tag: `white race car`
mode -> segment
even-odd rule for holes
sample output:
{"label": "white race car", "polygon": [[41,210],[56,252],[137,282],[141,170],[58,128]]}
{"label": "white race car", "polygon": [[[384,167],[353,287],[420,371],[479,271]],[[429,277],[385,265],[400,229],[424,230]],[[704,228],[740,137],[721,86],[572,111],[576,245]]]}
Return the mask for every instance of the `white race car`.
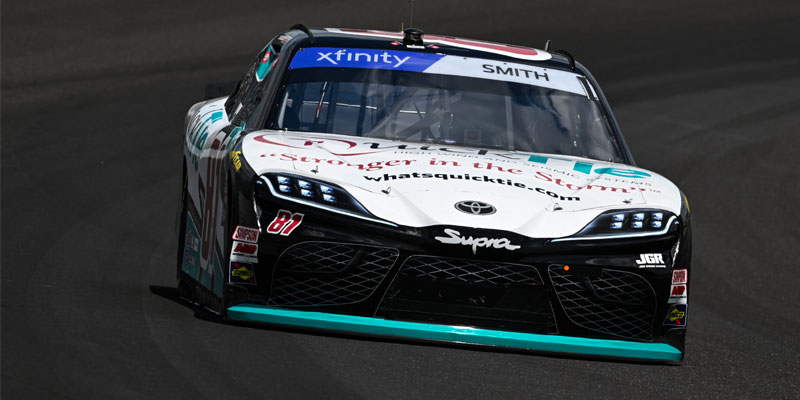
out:
{"label": "white race car", "polygon": [[309,29],[298,24],[267,44],[230,95],[193,105],[186,119],[177,272],[181,295],[230,319],[387,336],[597,356],[680,362],[684,353],[691,243],[688,202],[676,186],[658,174],[636,167],[606,100],[592,75],[567,52],[555,52],[442,36],[427,36],[413,28],[401,33],[340,29]]}

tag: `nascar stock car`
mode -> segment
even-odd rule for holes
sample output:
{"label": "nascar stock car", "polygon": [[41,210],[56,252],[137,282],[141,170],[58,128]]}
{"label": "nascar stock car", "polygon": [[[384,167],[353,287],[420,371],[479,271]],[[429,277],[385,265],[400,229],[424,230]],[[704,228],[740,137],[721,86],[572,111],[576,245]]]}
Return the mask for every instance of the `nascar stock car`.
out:
{"label": "nascar stock car", "polygon": [[451,37],[426,35],[416,28],[400,32],[340,29],[310,29],[297,24],[268,43],[229,95],[193,105],[186,116],[177,264],[179,294],[231,320],[255,322],[365,334],[571,354],[677,362],[684,358],[691,243],[689,208],[685,197],[674,184],[653,172],[636,167],[607,102],[592,75],[566,51],[555,52]]}

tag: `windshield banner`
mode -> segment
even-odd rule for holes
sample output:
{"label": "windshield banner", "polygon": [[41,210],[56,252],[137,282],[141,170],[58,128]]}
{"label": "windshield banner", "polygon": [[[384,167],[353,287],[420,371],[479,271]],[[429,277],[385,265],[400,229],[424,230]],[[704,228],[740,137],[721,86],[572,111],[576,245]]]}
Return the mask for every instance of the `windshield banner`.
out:
{"label": "windshield banner", "polygon": [[328,67],[339,68],[383,69],[469,77],[526,84],[554,89],[582,95],[588,95],[579,80],[579,75],[564,71],[537,67],[532,65],[430,53],[388,50],[329,48],[301,48],[295,55],[289,67],[291,69]]}

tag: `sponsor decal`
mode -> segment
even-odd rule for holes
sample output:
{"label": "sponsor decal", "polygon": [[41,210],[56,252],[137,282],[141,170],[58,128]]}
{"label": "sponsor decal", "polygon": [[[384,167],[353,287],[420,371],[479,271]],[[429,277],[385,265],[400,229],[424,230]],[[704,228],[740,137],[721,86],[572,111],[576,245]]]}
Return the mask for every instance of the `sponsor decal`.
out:
{"label": "sponsor decal", "polygon": [[[273,141],[270,134],[256,135],[253,140],[263,143],[295,149],[307,149],[320,148],[337,157],[345,157],[379,153],[392,151],[396,153],[410,154],[415,152],[424,153],[436,152],[443,153],[456,157],[478,156],[483,157],[495,157],[504,162],[524,162],[536,167],[557,166],[561,168],[568,168],[578,176],[593,175],[610,176],[628,179],[641,179],[651,177],[650,173],[636,169],[622,168],[596,167],[594,163],[582,160],[578,161],[570,159],[534,154],[511,152],[501,152],[487,149],[453,148],[425,145],[384,143],[378,142],[357,142],[350,140],[311,136],[285,136],[283,140],[290,141],[292,144]],[[261,154],[262,157],[279,157],[288,161],[325,163],[335,164],[326,159],[306,158],[285,154]],[[483,162],[479,162],[471,165],[477,169],[497,170],[502,167]],[[456,161],[442,161],[430,160],[429,165],[447,165],[460,166]],[[543,180],[556,181],[550,176],[546,174],[538,178]],[[518,172],[507,171],[520,175],[521,170],[514,170]],[[554,172],[564,173],[563,171],[550,169]],[[567,186],[566,182],[561,184],[555,182],[561,186]],[[630,188],[630,190],[641,190],[638,188]],[[344,163],[335,165],[344,165],[348,164]]]}
{"label": "sponsor decal", "polygon": [[505,67],[501,65],[482,64],[483,72],[491,74],[509,75],[516,77],[524,77],[528,79],[533,79],[537,80],[542,79],[549,81],[549,77],[545,69],[541,69],[537,68],[533,69],[520,68],[516,67]]}
{"label": "sponsor decal", "polygon": [[200,239],[195,230],[186,230],[186,247],[191,250],[195,252],[199,250],[200,243]]}
{"label": "sponsor decal", "polygon": [[258,228],[247,227],[245,226],[237,225],[234,231],[232,238],[234,240],[242,241],[252,243],[257,243],[260,232]]}
{"label": "sponsor decal", "polygon": [[438,236],[433,238],[444,244],[453,244],[471,246],[474,255],[476,254],[477,248],[488,248],[503,249],[513,251],[521,248],[521,246],[511,244],[509,239],[505,238],[495,238],[481,237],[475,238],[471,236],[467,237],[461,235],[459,231],[447,228],[443,230],[447,237]]}
{"label": "sponsor decal", "polygon": [[333,48],[316,47],[314,48],[304,48],[297,51],[289,67],[291,69],[322,67],[389,69],[418,72],[422,72],[445,56],[441,54],[436,54],[389,50]]}
{"label": "sponsor decal", "polygon": [[542,188],[529,186],[523,183],[514,181],[506,178],[491,178],[485,175],[481,176],[466,174],[445,174],[423,173],[414,172],[410,174],[405,174],[393,175],[385,174],[381,177],[364,176],[365,180],[383,182],[392,180],[413,179],[428,179],[451,180],[468,180],[498,185],[503,185],[524,190],[534,191],[541,194],[546,195],[558,200],[567,201],[581,201],[580,197],[574,196],[564,196]]}
{"label": "sponsor decal", "polygon": [[331,159],[302,156],[297,156],[289,154],[262,154],[261,157],[268,157],[277,158],[281,161],[291,161],[305,163],[321,164],[352,167],[360,170],[369,171],[376,171],[387,167],[406,166],[414,164],[418,160],[389,160],[373,161],[366,163],[352,163],[346,162],[340,159]]}
{"label": "sponsor decal", "polygon": [[199,280],[202,271],[200,262],[199,241],[199,233],[191,215],[187,215],[187,219],[185,228],[184,251],[181,270],[193,278]]}
{"label": "sponsor decal", "polygon": [[668,303],[686,303],[687,297],[687,285],[683,284],[677,284],[675,285],[671,285],[670,294],[669,298]]}
{"label": "sponsor decal", "polygon": [[[223,160],[222,158],[210,157],[206,165],[206,173],[207,183],[204,191],[206,195],[202,208],[201,247],[201,254],[202,260],[206,261],[210,264],[214,245],[215,235],[215,228],[220,215],[219,213],[222,206],[219,188],[219,185],[222,180],[221,172]],[[210,146],[211,150],[218,150],[222,144],[219,139],[214,139]]]}
{"label": "sponsor decal", "polygon": [[268,226],[266,231],[271,234],[279,234],[282,236],[288,236],[303,222],[304,214],[300,213],[292,213],[291,211],[280,209],[276,216]]}
{"label": "sponsor decal", "polygon": [[258,244],[236,241],[234,241],[232,247],[231,255],[249,257],[256,257],[258,249]]}
{"label": "sponsor decal", "polygon": [[676,269],[674,270],[673,271],[672,278],[672,282],[670,282],[674,285],[681,284],[686,284],[688,280],[688,270],[686,269]]}
{"label": "sponsor decal", "polygon": [[682,326],[686,326],[687,304],[676,304],[671,306],[667,314],[667,316],[664,322],[664,325]]}
{"label": "sponsor decal", "polygon": [[184,266],[184,271],[185,269],[185,265],[194,265],[195,263],[195,259],[188,250],[187,248],[184,252],[183,260]]}
{"label": "sponsor decal", "polygon": [[666,267],[664,263],[662,254],[658,253],[644,253],[640,254],[640,258],[635,261],[639,268],[664,268]]}
{"label": "sponsor decal", "polygon": [[623,187],[595,184],[588,184],[583,186],[566,182],[560,178],[554,178],[548,173],[537,171],[534,176],[537,179],[554,183],[559,186],[572,190],[597,190],[602,191],[626,193],[642,191],[645,192],[647,191],[658,192],[660,191],[644,187],[638,186]]}
{"label": "sponsor decal", "polygon": [[294,69],[327,67],[334,68],[351,68],[391,70],[468,77],[507,82],[512,82],[549,88],[582,95],[587,93],[580,80],[581,76],[571,72],[544,68],[532,65],[507,62],[500,63],[485,59],[471,58],[435,53],[425,53],[400,50],[380,50],[376,49],[315,47],[300,49],[293,58],[289,68]]}
{"label": "sponsor decal", "polygon": [[240,150],[234,150],[230,152],[230,159],[234,167],[237,172],[241,169],[242,163],[240,157],[242,153]]}
{"label": "sponsor decal", "polygon": [[455,208],[462,212],[469,214],[476,215],[490,215],[496,212],[496,208],[489,204],[477,201],[461,201],[455,204]]}
{"label": "sponsor decal", "polygon": [[256,282],[254,269],[252,264],[248,263],[240,262],[236,261],[232,261],[230,264],[230,271],[229,282],[236,284],[251,284],[255,286]]}
{"label": "sponsor decal", "polygon": [[222,120],[224,116],[223,109],[213,109],[211,110],[197,114],[194,118],[190,127],[189,143],[196,151],[192,152],[192,163],[196,171],[198,167],[198,155],[202,150],[210,134],[213,130],[211,129],[212,125]]}

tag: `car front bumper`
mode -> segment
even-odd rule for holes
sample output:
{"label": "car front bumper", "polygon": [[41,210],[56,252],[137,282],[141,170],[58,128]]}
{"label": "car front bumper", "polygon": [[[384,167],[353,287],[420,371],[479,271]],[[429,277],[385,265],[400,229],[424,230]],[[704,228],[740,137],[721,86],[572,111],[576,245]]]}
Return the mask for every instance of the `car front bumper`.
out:
{"label": "car front bumper", "polygon": [[457,326],[390,320],[378,318],[319,312],[292,310],[252,304],[241,304],[228,308],[227,314],[230,319],[237,321],[275,324],[362,334],[447,342],[546,352],[563,353],[587,356],[614,357],[656,361],[680,361],[683,355],[681,351],[666,343],[646,343],[617,340],[598,339],[504,331]]}

